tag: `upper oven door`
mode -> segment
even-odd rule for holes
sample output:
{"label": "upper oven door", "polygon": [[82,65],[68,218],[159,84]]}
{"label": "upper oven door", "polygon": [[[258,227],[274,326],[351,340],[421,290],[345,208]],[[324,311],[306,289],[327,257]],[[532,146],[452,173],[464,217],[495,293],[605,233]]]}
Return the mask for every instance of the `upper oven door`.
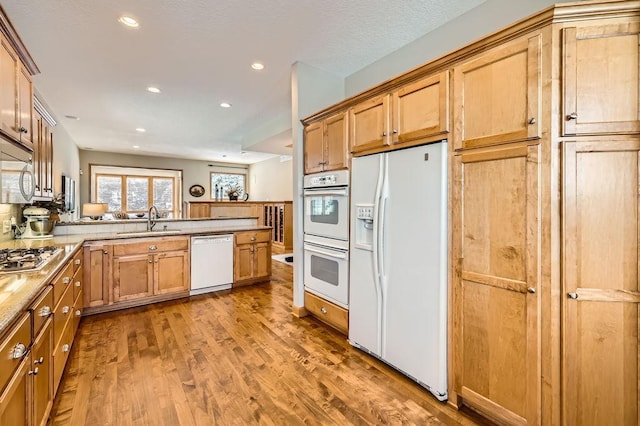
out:
{"label": "upper oven door", "polygon": [[314,235],[346,241],[348,240],[349,232],[348,228],[349,220],[349,199],[347,186],[338,188],[316,189],[304,189],[304,233]]}

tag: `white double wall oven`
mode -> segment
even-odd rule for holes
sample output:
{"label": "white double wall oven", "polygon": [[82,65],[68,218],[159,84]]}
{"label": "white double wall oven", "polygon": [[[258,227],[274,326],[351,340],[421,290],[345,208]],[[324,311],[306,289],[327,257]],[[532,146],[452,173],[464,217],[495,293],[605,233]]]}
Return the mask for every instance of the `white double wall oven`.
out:
{"label": "white double wall oven", "polygon": [[349,252],[349,171],[341,170],[304,176],[304,280],[305,290],[344,308],[348,308]]}

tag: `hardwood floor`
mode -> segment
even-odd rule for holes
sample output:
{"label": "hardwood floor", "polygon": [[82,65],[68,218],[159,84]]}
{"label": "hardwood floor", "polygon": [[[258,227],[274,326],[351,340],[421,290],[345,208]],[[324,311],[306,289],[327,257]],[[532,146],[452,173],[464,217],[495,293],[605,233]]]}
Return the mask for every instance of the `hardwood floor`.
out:
{"label": "hardwood floor", "polygon": [[438,401],[426,391],[377,360],[350,346],[345,337],[310,317],[296,320],[291,314],[292,286],[292,266],[273,261],[273,278],[269,283],[83,318],[62,383],[51,414],[50,425],[200,425],[271,424],[275,425],[362,424],[436,424],[463,425],[488,424],[471,413],[461,413]]}

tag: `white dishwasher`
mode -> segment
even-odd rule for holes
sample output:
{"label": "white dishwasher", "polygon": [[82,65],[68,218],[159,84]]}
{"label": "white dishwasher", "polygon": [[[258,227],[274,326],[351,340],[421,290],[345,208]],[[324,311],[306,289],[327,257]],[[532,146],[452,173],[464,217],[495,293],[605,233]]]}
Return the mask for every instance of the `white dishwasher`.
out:
{"label": "white dishwasher", "polygon": [[227,235],[221,235],[199,236],[191,237],[191,289],[190,294],[194,295],[231,288],[233,280],[233,247],[234,237],[231,233]]}

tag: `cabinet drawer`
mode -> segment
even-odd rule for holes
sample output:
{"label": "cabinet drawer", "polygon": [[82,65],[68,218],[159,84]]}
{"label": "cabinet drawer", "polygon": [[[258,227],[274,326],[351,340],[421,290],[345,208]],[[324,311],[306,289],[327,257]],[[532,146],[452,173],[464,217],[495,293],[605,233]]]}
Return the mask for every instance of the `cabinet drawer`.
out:
{"label": "cabinet drawer", "polygon": [[77,269],[79,270],[76,270],[72,280],[73,294],[73,299],[76,300],[78,295],[82,290],[83,284],[83,270],[81,269]]}
{"label": "cabinet drawer", "polygon": [[72,312],[73,318],[72,317],[73,334],[75,335],[82,315],[83,309],[83,295],[81,291],[77,296],[73,306]]}
{"label": "cabinet drawer", "polygon": [[57,345],[62,335],[64,328],[72,314],[73,304],[73,290],[68,286],[66,290],[54,312],[54,345]]}
{"label": "cabinet drawer", "polygon": [[348,311],[321,298],[305,291],[305,308],[311,313],[319,319],[346,334],[348,331]]}
{"label": "cabinet drawer", "polygon": [[68,358],[73,342],[73,328],[70,321],[63,331],[62,338],[53,351],[53,380],[54,396],[58,388],[66,362]]}
{"label": "cabinet drawer", "polygon": [[46,321],[53,313],[54,308],[53,299],[53,290],[52,286],[46,286],[45,289],[37,300],[32,305],[30,309],[32,313],[33,321],[33,327],[32,332],[33,336],[36,336]]}
{"label": "cabinet drawer", "polygon": [[73,271],[75,274],[78,270],[82,270],[82,263],[83,251],[82,249],[77,251],[72,260],[73,266]]}
{"label": "cabinet drawer", "polygon": [[25,313],[20,318],[17,324],[13,327],[2,341],[0,341],[0,393],[5,388],[13,373],[18,367],[25,355],[26,355],[31,344],[31,328],[30,313]]}
{"label": "cabinet drawer", "polygon": [[64,268],[56,277],[53,282],[53,305],[56,306],[59,302],[66,288],[71,281],[73,277],[73,262],[68,262]]}
{"label": "cabinet drawer", "polygon": [[266,242],[270,241],[271,237],[271,230],[265,230],[261,231],[241,232],[235,234],[236,241],[236,245],[261,242]]}
{"label": "cabinet drawer", "polygon": [[154,253],[164,251],[174,251],[189,250],[189,242],[188,238],[157,238],[128,243],[115,244],[113,247],[113,255],[118,256],[132,254],[141,254]]}

